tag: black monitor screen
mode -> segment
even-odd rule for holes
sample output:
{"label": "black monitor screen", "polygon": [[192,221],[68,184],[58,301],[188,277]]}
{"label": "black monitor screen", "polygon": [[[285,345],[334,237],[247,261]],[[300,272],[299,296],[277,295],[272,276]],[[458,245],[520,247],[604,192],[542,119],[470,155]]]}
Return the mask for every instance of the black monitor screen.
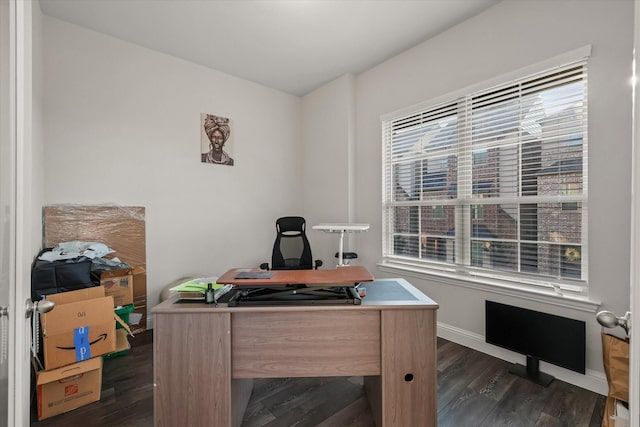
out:
{"label": "black monitor screen", "polygon": [[513,306],[498,303],[486,300],[486,342],[584,374],[585,370],[585,322]]}

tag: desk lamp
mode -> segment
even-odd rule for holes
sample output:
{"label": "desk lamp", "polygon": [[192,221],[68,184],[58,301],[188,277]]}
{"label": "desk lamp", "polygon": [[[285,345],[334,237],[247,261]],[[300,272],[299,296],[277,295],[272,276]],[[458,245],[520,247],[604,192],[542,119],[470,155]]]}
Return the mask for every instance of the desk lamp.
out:
{"label": "desk lamp", "polygon": [[361,224],[339,223],[322,223],[311,228],[329,233],[340,233],[339,247],[338,258],[338,263],[337,267],[348,265],[344,263],[343,256],[344,253],[343,248],[344,234],[347,232],[361,232],[369,230],[369,224]]}

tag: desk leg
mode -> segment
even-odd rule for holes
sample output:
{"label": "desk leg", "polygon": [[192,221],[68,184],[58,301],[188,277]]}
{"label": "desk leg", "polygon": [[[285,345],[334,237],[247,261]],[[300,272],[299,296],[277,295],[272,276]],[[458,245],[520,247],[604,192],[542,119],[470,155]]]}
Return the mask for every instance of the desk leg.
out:
{"label": "desk leg", "polygon": [[378,427],[395,427],[418,426],[430,427],[437,425],[436,328],[436,310],[382,310],[381,336],[382,364],[380,377],[365,377],[365,385],[373,416]]}
{"label": "desk leg", "polygon": [[178,315],[156,313],[154,320],[154,423],[156,427],[171,427],[180,426],[201,427],[217,426],[224,427],[232,425],[231,391],[231,376],[230,313],[185,313]]}

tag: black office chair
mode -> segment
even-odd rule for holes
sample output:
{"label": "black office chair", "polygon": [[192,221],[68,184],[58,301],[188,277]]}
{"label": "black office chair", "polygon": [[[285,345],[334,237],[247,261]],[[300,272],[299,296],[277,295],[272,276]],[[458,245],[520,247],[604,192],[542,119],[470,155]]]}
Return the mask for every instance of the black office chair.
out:
{"label": "black office chair", "polygon": [[273,248],[271,265],[264,263],[260,265],[260,268],[266,270],[286,270],[309,269],[316,269],[324,264],[321,260],[313,260],[310,245],[305,233],[306,223],[304,218],[296,216],[280,217],[276,222],[277,235]]}

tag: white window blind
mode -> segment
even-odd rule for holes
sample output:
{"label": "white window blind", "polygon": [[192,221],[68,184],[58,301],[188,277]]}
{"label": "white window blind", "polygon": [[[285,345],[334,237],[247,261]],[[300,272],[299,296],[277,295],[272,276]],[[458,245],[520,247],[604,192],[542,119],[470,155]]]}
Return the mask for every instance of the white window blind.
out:
{"label": "white window blind", "polygon": [[587,62],[583,60],[525,78],[465,95],[441,104],[383,121],[383,254],[386,261],[410,262],[426,268],[460,272],[469,275],[496,277],[512,281],[581,290],[586,286],[587,165]]}

